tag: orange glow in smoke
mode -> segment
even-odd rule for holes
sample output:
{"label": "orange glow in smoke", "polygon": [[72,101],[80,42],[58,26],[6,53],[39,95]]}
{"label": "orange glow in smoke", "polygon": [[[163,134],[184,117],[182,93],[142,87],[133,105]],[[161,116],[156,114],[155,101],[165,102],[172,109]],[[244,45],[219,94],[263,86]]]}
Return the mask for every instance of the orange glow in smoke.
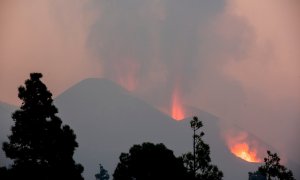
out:
{"label": "orange glow in smoke", "polygon": [[172,97],[172,101],[171,114],[172,118],[178,121],[183,120],[185,117],[184,106],[183,108],[182,102],[179,95],[179,91],[177,90],[178,89],[174,90]]}
{"label": "orange glow in smoke", "polygon": [[131,74],[127,74],[126,76],[122,76],[118,78],[118,83],[124,88],[129,91],[134,91],[136,88],[137,81],[136,80]]}
{"label": "orange glow in smoke", "polygon": [[239,143],[241,144],[236,144],[230,147],[231,152],[236,156],[244,160],[249,162],[253,162],[257,163],[261,162],[261,159],[257,157],[257,151],[254,149],[250,149],[248,144],[246,143]]}
{"label": "orange glow in smoke", "polygon": [[115,73],[116,77],[115,77],[118,84],[129,91],[133,91],[136,90],[138,83],[138,78],[137,80],[138,74],[138,72],[140,67],[139,63],[132,58],[124,58],[123,61],[122,61],[115,65]]}

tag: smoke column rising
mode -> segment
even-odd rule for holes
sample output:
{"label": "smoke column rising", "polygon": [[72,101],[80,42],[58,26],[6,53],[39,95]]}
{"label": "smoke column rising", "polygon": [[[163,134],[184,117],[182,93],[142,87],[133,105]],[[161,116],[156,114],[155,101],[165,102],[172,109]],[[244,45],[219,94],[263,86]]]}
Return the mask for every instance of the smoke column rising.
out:
{"label": "smoke column rising", "polygon": [[299,50],[299,24],[298,19],[299,5],[296,0],[287,1],[255,0],[247,2],[235,0],[209,1],[155,0],[151,1],[141,0],[68,0],[64,1],[52,0],[39,1],[35,0],[26,1],[16,0],[12,1],[4,0],[1,5],[0,56],[0,70],[1,101],[16,103],[16,87],[33,71],[43,72],[49,88],[57,95],[75,83],[87,77],[104,77],[114,81],[165,112],[171,112],[172,95],[177,88],[182,104],[194,106],[215,114],[225,123],[234,123],[250,131],[288,155],[296,157],[299,149],[297,142],[300,113]]}

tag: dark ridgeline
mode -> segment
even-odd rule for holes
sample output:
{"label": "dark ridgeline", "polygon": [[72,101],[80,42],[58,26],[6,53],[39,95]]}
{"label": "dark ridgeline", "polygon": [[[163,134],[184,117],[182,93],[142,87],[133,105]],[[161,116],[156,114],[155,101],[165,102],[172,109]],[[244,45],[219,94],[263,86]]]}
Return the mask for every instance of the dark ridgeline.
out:
{"label": "dark ridgeline", "polygon": [[12,134],[8,137],[10,142],[3,142],[3,149],[7,157],[13,160],[13,164],[8,170],[0,169],[2,176],[11,179],[46,180],[54,179],[58,180],[63,179],[82,180],[81,172],[83,172],[83,168],[80,164],[76,164],[73,158],[74,150],[78,147],[78,143],[76,141],[76,136],[71,128],[67,125],[62,125],[62,122],[60,118],[56,116],[58,112],[57,108],[53,105],[52,94],[48,91],[46,85],[39,79],[42,78],[42,74],[38,73],[31,73],[29,79],[25,81],[25,86],[18,87],[19,92],[18,97],[22,100],[22,104],[19,110],[15,111],[12,116],[14,123],[11,129]]}
{"label": "dark ridgeline", "polygon": [[210,148],[208,144],[205,143],[202,139],[203,135],[204,137],[204,132],[202,131],[198,133],[198,132],[202,126],[203,127],[202,121],[198,120],[198,117],[194,116],[190,123],[190,124],[193,131],[193,151],[183,155],[183,158],[184,164],[187,169],[189,176],[191,180],[221,180],[223,177],[223,173],[219,170],[217,166],[211,164],[210,152]]}

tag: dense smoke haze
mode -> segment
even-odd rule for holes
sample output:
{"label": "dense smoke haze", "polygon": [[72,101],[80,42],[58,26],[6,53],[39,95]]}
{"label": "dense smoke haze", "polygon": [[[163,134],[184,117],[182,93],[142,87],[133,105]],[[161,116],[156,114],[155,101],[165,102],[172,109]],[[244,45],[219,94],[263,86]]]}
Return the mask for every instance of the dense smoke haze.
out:
{"label": "dense smoke haze", "polygon": [[[32,71],[42,72],[46,83],[55,96],[81,80],[91,77],[106,78],[112,80],[167,114],[172,114],[171,105],[176,95],[176,102],[201,109],[214,114],[219,117],[224,124],[233,123],[251,132],[276,148],[285,156],[291,157],[300,163],[298,142],[300,121],[300,46],[299,3],[295,0],[283,1],[279,0],[251,1],[229,0],[202,1],[162,0],[55,0],[1,0],[0,5],[0,101],[18,105],[17,88]],[[225,134],[232,129],[223,128]]]}

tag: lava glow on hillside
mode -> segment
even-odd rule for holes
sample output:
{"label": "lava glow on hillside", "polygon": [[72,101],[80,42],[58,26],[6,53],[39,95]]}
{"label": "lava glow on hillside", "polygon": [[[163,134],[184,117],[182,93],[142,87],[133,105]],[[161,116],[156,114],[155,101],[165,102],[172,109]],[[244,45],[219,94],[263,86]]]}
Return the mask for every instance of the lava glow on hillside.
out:
{"label": "lava glow on hillside", "polygon": [[182,102],[180,98],[179,91],[176,89],[175,89],[172,95],[171,112],[171,114],[172,118],[178,121],[183,120],[185,117],[185,113],[184,108],[182,104]]}
{"label": "lava glow on hillside", "polygon": [[253,162],[257,163],[261,162],[261,159],[257,157],[257,153],[256,149],[251,149],[250,151],[249,145],[246,143],[242,143],[240,144],[236,144],[230,147],[231,152],[238,157],[244,160],[249,162]]}
{"label": "lava glow on hillside", "polygon": [[262,160],[260,154],[267,151],[260,145],[259,145],[257,141],[249,136],[248,133],[244,132],[232,133],[234,132],[226,132],[225,135],[227,143],[228,148],[230,149],[231,153],[240,158],[248,162],[254,163],[258,163],[262,162]]}

